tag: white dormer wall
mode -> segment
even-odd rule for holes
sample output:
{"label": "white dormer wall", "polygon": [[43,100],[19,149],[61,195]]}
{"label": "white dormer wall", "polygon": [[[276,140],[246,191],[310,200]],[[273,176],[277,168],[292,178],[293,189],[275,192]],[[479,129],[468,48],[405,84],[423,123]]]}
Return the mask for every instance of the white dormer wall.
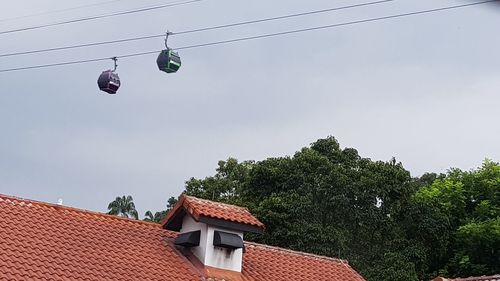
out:
{"label": "white dormer wall", "polygon": [[205,259],[205,265],[217,268],[233,271],[240,272],[242,271],[243,249],[238,249],[232,250],[224,248],[218,247],[213,246],[214,231],[220,231],[235,234],[239,236],[243,239],[243,233],[235,231],[217,227],[211,226],[209,224],[208,228],[207,239],[207,249]]}
{"label": "white dormer wall", "polygon": [[189,215],[184,215],[182,226],[180,232],[181,233],[191,232],[201,230],[200,237],[200,246],[191,248],[192,253],[204,264],[206,254],[207,246],[206,248],[207,242],[208,225],[201,223],[197,222]]}
{"label": "white dormer wall", "polygon": [[183,233],[201,230],[199,247],[192,247],[191,251],[204,265],[220,269],[238,272],[242,272],[243,249],[230,250],[225,248],[217,247],[213,246],[214,232],[219,231],[236,234],[243,238],[243,232],[236,231],[208,225],[204,223],[196,222],[189,214],[183,217],[183,223],[180,232]]}

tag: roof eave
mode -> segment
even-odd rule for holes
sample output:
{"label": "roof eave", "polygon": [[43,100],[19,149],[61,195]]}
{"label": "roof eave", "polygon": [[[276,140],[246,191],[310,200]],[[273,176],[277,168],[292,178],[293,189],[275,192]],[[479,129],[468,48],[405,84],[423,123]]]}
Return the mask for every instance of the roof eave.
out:
{"label": "roof eave", "polygon": [[200,216],[199,220],[197,221],[210,225],[217,226],[223,228],[240,231],[243,232],[248,232],[258,234],[262,234],[264,231],[264,227],[239,223],[225,220],[208,217],[204,216]]}

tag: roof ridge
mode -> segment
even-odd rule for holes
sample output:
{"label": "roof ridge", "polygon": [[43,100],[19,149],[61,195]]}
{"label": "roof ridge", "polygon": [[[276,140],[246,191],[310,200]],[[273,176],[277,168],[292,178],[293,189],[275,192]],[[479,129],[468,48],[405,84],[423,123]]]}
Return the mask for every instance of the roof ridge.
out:
{"label": "roof ridge", "polygon": [[219,204],[224,205],[229,207],[234,208],[234,207],[243,209],[248,211],[250,210],[246,207],[241,206],[233,204],[226,203],[217,201],[200,198],[193,196],[187,195],[183,195],[187,198],[190,199],[197,200],[212,204]]}
{"label": "roof ridge", "polygon": [[320,259],[328,261],[333,261],[347,265],[349,265],[348,261],[343,259],[314,254],[300,251],[297,251],[285,248],[274,246],[247,241],[244,241],[245,243],[246,244],[268,249],[273,250],[279,251],[302,256]]}
{"label": "roof ridge", "polygon": [[133,223],[153,226],[157,226],[158,228],[162,229],[160,224],[152,222],[149,222],[141,220],[137,220],[129,218],[118,216],[112,215],[105,213],[89,210],[78,208],[41,201],[13,196],[2,194],[0,192],[0,202],[7,200],[16,201],[22,202],[26,204],[34,204],[42,207],[46,207],[62,209],[75,212],[77,213],[95,215],[106,218],[125,221]]}
{"label": "roof ridge", "polygon": [[[253,230],[260,234],[265,229],[265,225],[253,215],[249,208],[236,205],[199,198],[187,195],[184,192],[179,198],[179,200],[174,208],[176,212],[181,206],[198,222],[202,217],[211,218],[224,221],[232,222],[258,228]],[[168,215],[162,223],[164,225],[173,217]]]}
{"label": "roof ridge", "polygon": [[500,274],[496,274],[492,275],[488,275],[476,276],[462,277],[454,279],[449,279],[452,280],[465,281],[472,280],[470,281],[488,280],[492,278],[500,278]]}

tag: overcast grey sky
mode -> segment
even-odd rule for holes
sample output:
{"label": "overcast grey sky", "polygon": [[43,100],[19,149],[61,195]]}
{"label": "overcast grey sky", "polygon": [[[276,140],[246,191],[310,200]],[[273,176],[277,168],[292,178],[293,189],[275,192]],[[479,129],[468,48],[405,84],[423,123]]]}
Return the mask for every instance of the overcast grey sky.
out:
{"label": "overcast grey sky", "polygon": [[[240,160],[261,160],[268,157],[289,155],[316,140],[332,134],[344,147],[355,147],[363,157],[386,161],[395,156],[415,177],[426,172],[443,172],[450,167],[469,169],[479,166],[484,158],[500,161],[500,36],[500,6],[490,4],[456,10],[253,41],[180,51],[184,64],[178,74],[168,75],[157,70],[154,55],[119,60],[118,72],[122,80],[122,87],[114,97],[97,90],[96,80],[99,74],[112,66],[112,61],[0,74],[0,193],[51,202],[63,197],[65,205],[105,212],[107,205],[117,195],[132,195],[140,212],[163,209],[169,196],[178,196],[189,177],[203,177],[213,174],[218,160],[234,157]],[[31,31],[0,35],[0,53],[4,53],[162,33],[167,29],[177,31],[267,17],[366,2],[361,0],[251,0],[205,0],[194,4],[130,15]],[[174,47],[323,25],[466,3],[458,0],[396,0],[389,3],[275,22],[172,37],[169,44]],[[0,58],[0,69],[22,66],[111,56],[163,49],[163,40],[159,38],[143,41],[34,55]],[[121,0],[113,4],[15,20],[0,21],[0,31],[170,2]],[[100,1],[20,0],[2,3],[0,19],[78,6]]]}

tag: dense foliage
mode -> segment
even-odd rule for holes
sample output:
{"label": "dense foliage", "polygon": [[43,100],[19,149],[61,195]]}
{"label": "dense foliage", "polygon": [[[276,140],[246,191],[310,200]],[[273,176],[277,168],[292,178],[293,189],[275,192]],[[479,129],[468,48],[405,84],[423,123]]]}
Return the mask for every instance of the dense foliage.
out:
{"label": "dense foliage", "polygon": [[[425,228],[421,226],[417,229],[408,229],[408,236],[417,241],[423,241],[431,244],[435,250],[439,250],[439,255],[434,257],[435,261],[429,268],[434,271],[441,271],[457,275],[476,275],[500,273],[500,164],[486,160],[481,168],[475,171],[465,172],[455,169],[450,170],[446,177],[436,180],[430,185],[423,187],[416,193],[412,202],[414,208],[417,212],[408,213],[407,221],[413,220],[415,224],[408,223],[409,227],[422,224],[430,226]],[[435,230],[435,222],[440,222],[442,228],[437,232],[431,234],[431,230]],[[422,239],[422,233],[412,235],[413,230],[415,234],[419,231],[435,236]],[[425,209],[428,214],[421,211]]]}
{"label": "dense foliage", "polygon": [[248,240],[324,255],[346,259],[369,281],[429,280],[439,275],[456,276],[482,275],[500,272],[500,194],[500,165],[487,160],[481,169],[469,172],[454,169],[445,175],[426,174],[420,178],[412,178],[407,170],[394,159],[387,162],[375,161],[360,157],[355,149],[349,148],[342,149],[334,137],[318,141],[296,153],[293,157],[270,158],[259,162],[248,161],[239,163],[235,158],[218,162],[217,174],[203,179],[190,179],[186,184],[186,193],[203,198],[247,206],[266,226],[266,234],[259,236],[247,236]]}
{"label": "dense foliage", "polygon": [[[481,168],[467,172],[452,168],[446,175],[426,174],[419,178],[412,178],[407,170],[394,159],[387,162],[375,161],[360,157],[355,149],[349,148],[342,149],[334,137],[319,140],[290,157],[271,158],[258,162],[251,161],[239,162],[234,158],[219,162],[215,175],[202,179],[193,178],[186,182],[186,193],[198,197],[245,206],[266,225],[266,234],[246,236],[247,240],[345,259],[369,281],[407,281],[430,280],[439,275],[452,277],[500,273],[500,164],[486,160]],[[167,212],[163,211],[155,214],[147,213],[149,221],[159,221]],[[171,197],[167,209],[173,206],[175,199]]]}

